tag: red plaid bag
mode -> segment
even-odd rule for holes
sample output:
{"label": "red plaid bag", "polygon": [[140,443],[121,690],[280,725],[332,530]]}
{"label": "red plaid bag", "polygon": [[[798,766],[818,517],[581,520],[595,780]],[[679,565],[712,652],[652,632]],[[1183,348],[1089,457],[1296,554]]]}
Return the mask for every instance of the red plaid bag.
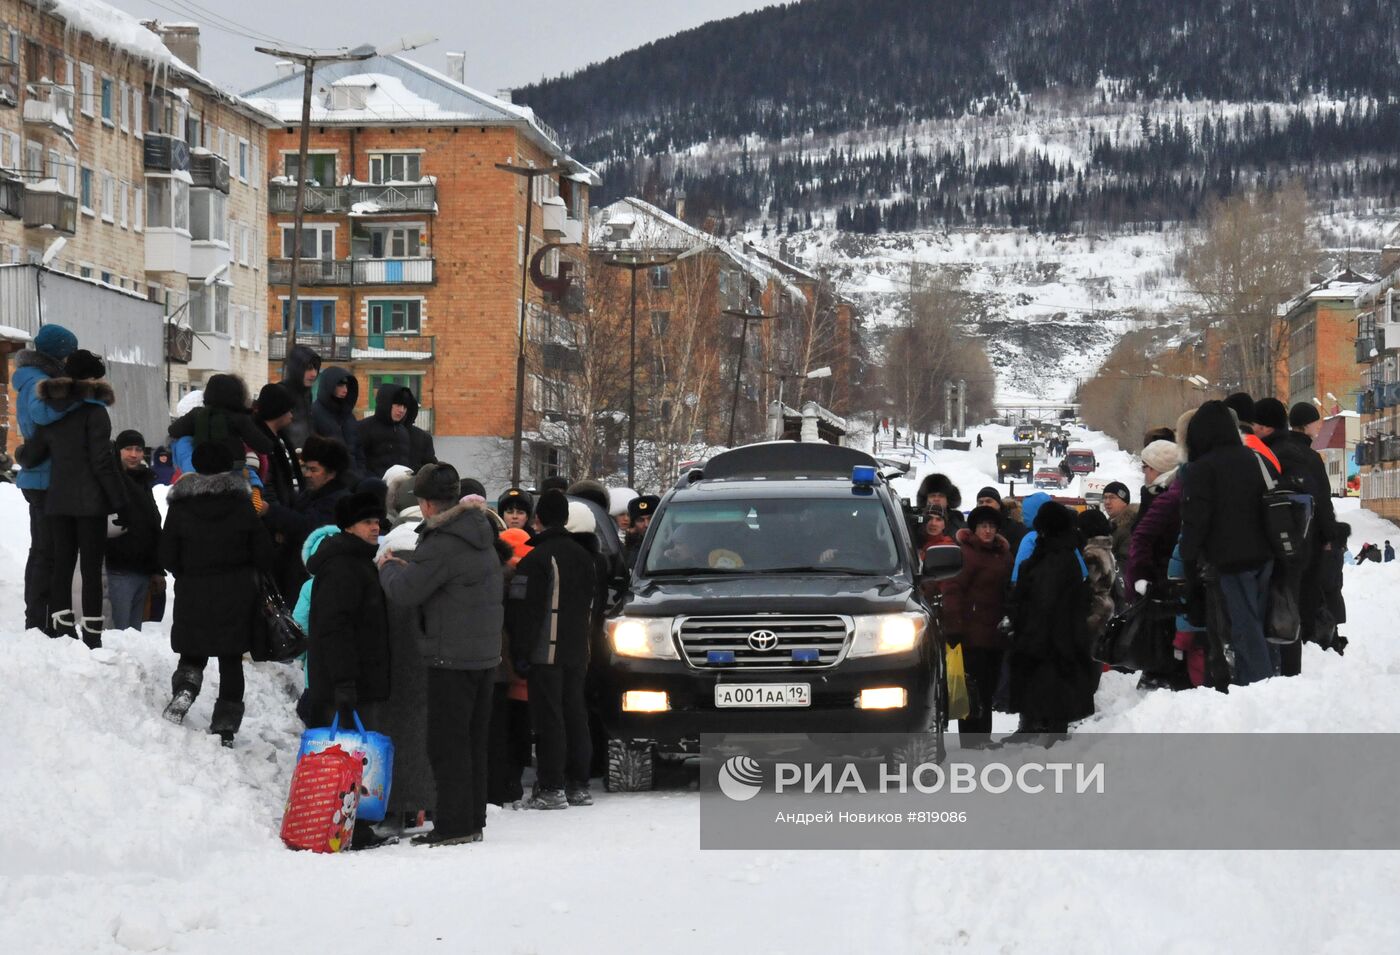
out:
{"label": "red plaid bag", "polygon": [[325,750],[305,755],[298,761],[292,779],[281,828],[281,839],[288,848],[324,853],[338,852],[350,844],[361,792],[363,761],[336,745]]}

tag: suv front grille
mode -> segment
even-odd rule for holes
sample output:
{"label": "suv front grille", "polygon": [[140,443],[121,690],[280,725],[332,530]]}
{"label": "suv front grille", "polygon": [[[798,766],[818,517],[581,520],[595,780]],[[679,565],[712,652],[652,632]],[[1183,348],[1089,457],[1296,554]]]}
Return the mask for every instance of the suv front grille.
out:
{"label": "suv front grille", "polygon": [[[806,669],[833,667],[844,657],[852,635],[853,625],[849,619],[838,615],[767,615],[746,616],[684,617],[677,622],[679,642],[688,664],[697,669]],[[771,644],[770,649],[759,648]]]}

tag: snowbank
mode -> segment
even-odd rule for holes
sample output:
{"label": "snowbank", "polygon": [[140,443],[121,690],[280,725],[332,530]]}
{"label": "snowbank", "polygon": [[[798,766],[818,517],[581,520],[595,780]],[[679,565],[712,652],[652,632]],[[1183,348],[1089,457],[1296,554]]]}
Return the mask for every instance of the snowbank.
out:
{"label": "snowbank", "polygon": [[[943,948],[987,952],[1385,951],[1400,937],[1400,853],[1169,852],[701,852],[693,775],[651,795],[597,796],[596,807],[556,813],[491,812],[484,844],[433,851],[404,845],[339,858],[291,853],[278,843],[277,829],[298,735],[292,706],[301,678],[295,667],[267,663],[247,666],[247,718],[235,749],[223,750],[206,732],[217,679],[216,667],[183,728],[160,719],[174,662],[164,625],[104,637],[108,650],[94,655],[72,642],[21,633],[25,514],[17,489],[0,486],[0,667],[0,754],[12,818],[0,837],[0,951],[31,954],[72,952],[425,951],[626,953],[656,951],[713,955],[716,951],[921,953]],[[1097,731],[1400,731],[1400,646],[1392,635],[1400,609],[1399,563],[1347,568],[1351,645],[1344,659],[1306,647],[1303,679],[1271,681],[1234,692],[1139,693],[1132,678],[1110,673],[1099,692],[1100,713],[1084,725]],[[950,451],[933,459],[971,494],[985,482],[988,447],[955,465]],[[1104,466],[1119,477],[1132,459],[1103,446]],[[1371,538],[1400,531],[1372,517]]]}

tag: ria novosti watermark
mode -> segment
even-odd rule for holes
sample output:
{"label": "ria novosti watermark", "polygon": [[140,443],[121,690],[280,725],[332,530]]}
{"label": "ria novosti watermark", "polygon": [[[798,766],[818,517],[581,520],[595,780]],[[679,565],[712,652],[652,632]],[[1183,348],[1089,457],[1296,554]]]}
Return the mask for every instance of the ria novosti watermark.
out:
{"label": "ria novosti watermark", "polygon": [[1391,809],[1395,792],[1400,791],[1400,735],[1259,734],[1103,734],[961,749],[956,736],[947,737],[948,753],[940,758],[930,737],[870,736],[714,736],[702,738],[702,848],[1400,848],[1400,816]]}

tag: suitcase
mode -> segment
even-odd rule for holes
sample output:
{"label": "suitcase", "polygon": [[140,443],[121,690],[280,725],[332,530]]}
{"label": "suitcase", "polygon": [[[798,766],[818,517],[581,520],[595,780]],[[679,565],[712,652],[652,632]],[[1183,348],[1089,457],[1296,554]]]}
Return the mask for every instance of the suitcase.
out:
{"label": "suitcase", "polygon": [[300,756],[293,775],[280,833],[281,839],[287,847],[321,853],[338,852],[350,845],[361,796],[363,759],[337,746]]}
{"label": "suitcase", "polygon": [[334,718],[330,727],[316,727],[303,731],[298,758],[336,745],[363,760],[363,772],[361,796],[358,811],[358,819],[371,822],[382,821],[386,814],[393,774],[394,746],[389,737],[378,732],[366,731],[357,712],[354,717],[355,729],[339,727],[339,713]]}

